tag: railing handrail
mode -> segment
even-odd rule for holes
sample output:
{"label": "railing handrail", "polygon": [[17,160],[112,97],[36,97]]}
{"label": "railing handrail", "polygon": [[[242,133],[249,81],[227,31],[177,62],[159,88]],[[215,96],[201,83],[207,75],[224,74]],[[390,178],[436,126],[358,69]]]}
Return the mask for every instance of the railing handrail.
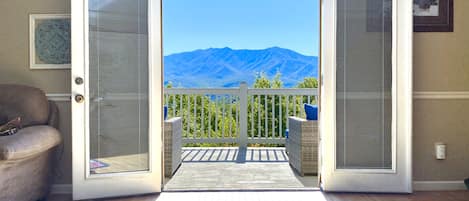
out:
{"label": "railing handrail", "polygon": [[239,93],[239,88],[168,88],[164,89],[164,94],[175,95],[208,95],[206,94],[217,95],[215,94],[224,95],[229,94],[238,95]]}
{"label": "railing handrail", "polygon": [[289,88],[271,89],[270,89],[248,88],[248,95],[302,95],[317,96],[318,92],[317,88]]}
{"label": "railing handrail", "polygon": [[[168,88],[164,89],[164,94],[175,95],[186,95],[190,94],[191,95],[222,94],[222,95],[227,94],[239,95],[240,87],[236,88]],[[248,95],[299,95],[318,96],[318,88],[289,88],[271,89],[251,88],[247,88]]]}

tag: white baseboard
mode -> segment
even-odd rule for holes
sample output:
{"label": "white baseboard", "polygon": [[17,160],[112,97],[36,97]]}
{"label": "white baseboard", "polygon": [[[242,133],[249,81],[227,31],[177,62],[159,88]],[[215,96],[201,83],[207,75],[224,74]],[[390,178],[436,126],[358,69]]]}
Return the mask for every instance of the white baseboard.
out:
{"label": "white baseboard", "polygon": [[71,194],[73,193],[73,189],[72,184],[53,184],[51,188],[51,194]]}
{"label": "white baseboard", "polygon": [[463,181],[414,181],[413,184],[414,191],[443,191],[460,190],[464,190],[466,189],[465,185]]}

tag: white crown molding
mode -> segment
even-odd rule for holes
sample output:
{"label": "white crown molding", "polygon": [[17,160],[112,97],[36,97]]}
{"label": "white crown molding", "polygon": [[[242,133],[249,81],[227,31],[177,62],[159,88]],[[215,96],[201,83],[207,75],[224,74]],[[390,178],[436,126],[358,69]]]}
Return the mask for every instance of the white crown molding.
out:
{"label": "white crown molding", "polygon": [[460,190],[464,190],[466,189],[465,185],[463,181],[414,181],[413,184],[414,191],[449,191]]}

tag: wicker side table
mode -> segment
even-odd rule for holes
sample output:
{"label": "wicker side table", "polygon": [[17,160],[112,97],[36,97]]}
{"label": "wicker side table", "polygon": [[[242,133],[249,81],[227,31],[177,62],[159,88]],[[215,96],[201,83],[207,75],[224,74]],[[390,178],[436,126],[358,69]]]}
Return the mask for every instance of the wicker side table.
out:
{"label": "wicker side table", "polygon": [[302,176],[312,174],[317,174],[318,170],[318,121],[308,121],[308,120],[296,117],[289,117],[289,136],[286,143],[289,160],[290,165]]}
{"label": "wicker side table", "polygon": [[182,163],[182,123],[182,117],[175,117],[164,121],[164,173],[165,177],[171,177],[176,171]]}

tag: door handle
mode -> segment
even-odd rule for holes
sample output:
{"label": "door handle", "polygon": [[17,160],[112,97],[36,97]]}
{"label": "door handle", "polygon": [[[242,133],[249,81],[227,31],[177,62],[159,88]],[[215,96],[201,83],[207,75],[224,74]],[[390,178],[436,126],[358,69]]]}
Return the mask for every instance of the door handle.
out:
{"label": "door handle", "polygon": [[76,95],[75,97],[75,101],[78,103],[83,103],[85,100],[84,96],[79,94],[80,95]]}

